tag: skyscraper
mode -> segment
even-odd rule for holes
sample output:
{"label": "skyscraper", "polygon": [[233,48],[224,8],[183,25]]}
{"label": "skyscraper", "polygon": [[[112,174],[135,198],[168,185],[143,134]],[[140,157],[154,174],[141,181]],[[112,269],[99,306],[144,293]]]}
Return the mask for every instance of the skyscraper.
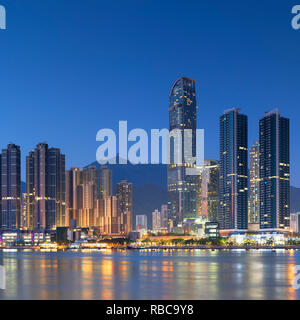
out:
{"label": "skyscraper", "polygon": [[20,160],[21,154],[19,146],[13,144],[9,144],[6,149],[2,149],[1,166],[1,170],[2,174],[1,177],[2,192],[1,190],[2,200],[2,218],[1,220],[3,229],[11,229],[20,228],[21,218],[21,167]]}
{"label": "skyscraper", "polygon": [[100,231],[101,233],[110,235],[111,234],[120,234],[120,230],[121,220],[119,215],[118,214],[118,201],[116,196],[106,196],[102,198],[101,197],[100,204],[101,202],[100,219],[100,224],[99,222],[100,227]]}
{"label": "skyscraper", "polygon": [[128,181],[123,181],[119,183],[118,183],[116,187],[116,193],[118,201],[118,211],[119,211],[118,215],[120,216],[121,220],[121,233],[126,234],[127,234],[132,231],[132,184],[127,182]]}
{"label": "skyscraper", "polygon": [[213,160],[204,160],[204,165],[201,169],[200,174],[198,178],[199,184],[197,196],[197,217],[207,220],[211,221],[216,222],[218,217],[219,199],[219,165],[217,161]]}
{"label": "skyscraper", "polygon": [[112,196],[112,171],[105,166],[102,166],[100,170],[100,198],[103,198],[107,196]]}
{"label": "skyscraper", "polygon": [[69,226],[76,227],[74,226],[79,226],[79,208],[80,208],[79,204],[80,202],[78,197],[79,191],[80,193],[79,187],[82,183],[82,171],[78,168],[71,168],[70,170],[66,171],[66,225]]}
{"label": "skyscraper", "polygon": [[248,214],[248,220],[249,224],[259,224],[260,214],[259,215],[260,209],[260,199],[259,201],[260,196],[259,191],[260,187],[260,176],[259,153],[259,143],[257,140],[250,149],[250,168],[249,175],[250,173],[249,180],[249,191]]}
{"label": "skyscraper", "polygon": [[94,165],[81,170],[78,168],[73,168],[66,172],[66,211],[69,222],[73,225],[84,227],[92,227],[97,226],[99,218],[98,202],[99,196],[99,171]]}
{"label": "skyscraper", "polygon": [[[196,157],[196,99],[195,82],[194,80],[182,77],[177,80],[173,85],[170,92],[169,105],[169,121],[170,131],[175,130],[181,133],[182,141],[177,143],[173,136],[170,140],[170,164],[168,168],[168,208],[169,214],[175,225],[182,222],[185,218],[196,218],[196,204],[197,182],[197,176],[191,176],[186,174],[186,169],[192,166],[190,157]],[[182,163],[176,163],[174,155],[181,152]],[[190,130],[189,140],[184,139],[184,130]],[[192,153],[187,156],[185,145],[187,141]],[[182,148],[180,151],[180,144]]]}
{"label": "skyscraper", "polygon": [[279,230],[289,229],[290,223],[290,165],[289,132],[289,119],[282,117],[277,109],[276,110],[266,113],[264,118],[260,119],[260,155],[259,159],[260,165],[260,228],[264,230],[269,229],[274,230],[281,229]]}
{"label": "skyscraper", "polygon": [[81,210],[80,219],[80,226],[85,227],[93,227],[97,225],[97,218],[98,214],[97,205],[97,201],[99,197],[99,170],[95,166],[91,166],[87,169],[83,169],[82,173],[82,177],[83,189],[82,187],[83,195],[83,206]]}
{"label": "skyscraper", "polygon": [[39,143],[34,151],[30,152],[26,159],[26,169],[27,207],[27,221],[29,229],[48,230],[54,229],[58,226],[64,226],[66,222],[65,211],[65,155],[61,154],[59,149],[55,148],[48,148],[48,145],[44,143]]}
{"label": "skyscraper", "polygon": [[247,202],[248,204],[248,120],[246,115],[241,114],[239,109],[231,109],[224,112],[220,119],[220,156],[219,191],[220,202],[219,217],[220,228],[224,230],[242,230],[247,229],[248,225]]}

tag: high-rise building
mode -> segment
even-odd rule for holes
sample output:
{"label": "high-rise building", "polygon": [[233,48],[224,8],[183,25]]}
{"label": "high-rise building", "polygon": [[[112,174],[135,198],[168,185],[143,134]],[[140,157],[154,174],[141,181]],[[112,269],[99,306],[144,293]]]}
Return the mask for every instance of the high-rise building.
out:
{"label": "high-rise building", "polygon": [[153,213],[152,211],[152,229],[153,231],[157,231],[160,230],[161,226],[161,214],[159,210],[158,212],[157,208]]}
{"label": "high-rise building", "polygon": [[82,203],[83,205],[80,211],[80,218],[79,225],[82,227],[93,227],[97,225],[98,209],[97,203],[99,196],[99,170],[95,166],[91,166],[87,169],[83,169],[82,174],[82,182],[83,186],[82,190],[83,194],[82,198],[83,202]]}
{"label": "high-rise building", "polygon": [[71,168],[70,170],[66,171],[66,225],[74,227],[79,226],[79,209],[80,197],[78,198],[79,191],[80,193],[79,187],[82,183],[82,171],[78,168]]}
{"label": "high-rise building", "polygon": [[164,205],[161,206],[161,227],[165,229],[168,228],[168,206],[164,204]]}
{"label": "high-rise building", "polygon": [[147,216],[145,215],[137,215],[136,218],[136,230],[146,230],[148,229],[147,220]]}
{"label": "high-rise building", "polygon": [[213,160],[204,160],[204,166],[201,168],[199,178],[198,176],[199,181],[197,197],[197,217],[209,221],[216,222],[218,218],[219,198],[219,165],[217,161]]}
{"label": "high-rise building", "polygon": [[98,202],[99,196],[99,170],[95,166],[91,166],[86,169],[73,168],[66,172],[66,210],[68,219],[72,226],[93,227],[98,225],[99,212],[98,208],[99,204]]}
{"label": "high-rise building", "polygon": [[112,196],[112,171],[105,166],[102,166],[100,170],[100,198],[103,198],[107,196]]}
{"label": "high-rise building", "polygon": [[48,148],[47,143],[39,143],[34,151],[30,152],[26,159],[26,177],[27,199],[27,223],[29,229],[46,230],[54,229],[58,226],[64,226],[66,222],[65,211],[65,155],[60,153],[60,149],[54,148]]}
{"label": "high-rise building", "polygon": [[260,228],[264,230],[279,230],[289,229],[290,225],[290,165],[289,132],[289,119],[282,117],[277,109],[276,110],[266,113],[264,118],[260,119],[260,158],[259,156],[260,167]]}
{"label": "high-rise building", "polygon": [[296,233],[300,233],[300,214],[299,212],[297,213],[291,213],[290,216],[290,228],[292,232]]}
{"label": "high-rise building", "polygon": [[102,198],[101,198],[100,202],[101,206],[99,224],[100,228],[100,232],[103,234],[111,235],[116,234],[120,234],[120,230],[121,220],[119,215],[118,217],[118,201],[116,196],[106,196]]}
{"label": "high-rise building", "polygon": [[116,194],[118,201],[118,211],[119,211],[118,215],[120,216],[121,220],[121,230],[120,230],[122,234],[127,234],[132,231],[132,183],[130,183],[126,181],[121,181],[123,182],[118,183],[116,187]]}
{"label": "high-rise building", "polygon": [[260,196],[259,192],[260,180],[260,176],[259,153],[259,141],[256,141],[250,149],[250,160],[249,183],[249,190],[248,213],[248,220],[249,224],[259,224],[260,214]]}
{"label": "high-rise building", "polygon": [[[169,127],[171,133],[174,129],[181,133],[181,140],[179,143],[171,134],[170,143],[170,164],[168,167],[168,204],[169,218],[173,221],[175,226],[180,223],[185,219],[196,218],[196,204],[197,182],[197,176],[188,175],[185,169],[194,167],[191,157],[196,158],[196,100],[195,81],[184,77],[177,79],[173,85],[170,92],[169,105]],[[176,154],[181,154],[182,163],[178,163],[175,158]],[[188,130],[189,134],[186,133],[186,140],[184,130]],[[185,147],[185,142],[189,145]]]}
{"label": "high-rise building", "polygon": [[220,204],[219,211],[219,218],[220,228],[224,230],[244,230],[248,228],[248,210],[247,206],[248,202],[248,120],[246,115],[241,114],[239,109],[231,109],[224,112],[220,119],[220,156],[219,189]]}
{"label": "high-rise building", "polygon": [[1,166],[1,181],[2,211],[2,215],[1,219],[2,229],[15,229],[21,227],[21,167],[20,160],[21,156],[20,147],[13,144],[9,144],[6,149],[2,149]]}

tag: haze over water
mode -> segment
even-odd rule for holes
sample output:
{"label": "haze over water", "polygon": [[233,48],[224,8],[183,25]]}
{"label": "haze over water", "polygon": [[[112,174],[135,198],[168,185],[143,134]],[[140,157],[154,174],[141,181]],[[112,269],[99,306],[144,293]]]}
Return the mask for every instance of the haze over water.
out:
{"label": "haze over water", "polygon": [[164,251],[151,252],[141,251],[135,251],[113,252],[109,251],[89,253],[77,252],[52,253],[30,252],[0,252],[0,263],[6,267],[6,290],[0,290],[0,299],[132,299],[227,299],[300,299],[300,292],[293,289],[292,285],[294,277],[294,266],[300,263],[300,251],[217,251],[203,250],[185,251],[181,250],[172,252]]}

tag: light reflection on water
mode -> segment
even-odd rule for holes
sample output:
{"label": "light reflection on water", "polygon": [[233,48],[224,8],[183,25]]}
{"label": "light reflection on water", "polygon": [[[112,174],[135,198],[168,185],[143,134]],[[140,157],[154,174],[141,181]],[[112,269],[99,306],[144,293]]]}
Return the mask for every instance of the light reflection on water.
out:
{"label": "light reflection on water", "polygon": [[148,300],[155,299],[300,299],[300,293],[292,288],[294,276],[294,266],[300,263],[300,252],[288,251],[278,252],[256,251],[223,251],[195,250],[193,251],[176,251],[140,252],[136,251],[89,253],[71,252],[63,253],[19,252],[0,252],[0,264],[5,264],[7,280],[6,290],[0,290],[0,299],[144,299]]}

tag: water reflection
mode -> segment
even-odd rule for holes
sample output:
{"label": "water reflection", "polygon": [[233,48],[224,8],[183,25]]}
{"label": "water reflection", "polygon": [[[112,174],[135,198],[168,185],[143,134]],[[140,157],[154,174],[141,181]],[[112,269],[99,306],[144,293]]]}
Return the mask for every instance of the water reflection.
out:
{"label": "water reflection", "polygon": [[294,275],[294,266],[300,263],[300,253],[292,251],[275,252],[261,251],[225,251],[195,250],[194,251],[124,252],[82,253],[78,252],[62,253],[18,252],[0,252],[0,261],[6,267],[7,290],[0,290],[0,299],[144,299],[148,300],[155,299],[299,299],[299,292],[294,290],[292,286]]}

